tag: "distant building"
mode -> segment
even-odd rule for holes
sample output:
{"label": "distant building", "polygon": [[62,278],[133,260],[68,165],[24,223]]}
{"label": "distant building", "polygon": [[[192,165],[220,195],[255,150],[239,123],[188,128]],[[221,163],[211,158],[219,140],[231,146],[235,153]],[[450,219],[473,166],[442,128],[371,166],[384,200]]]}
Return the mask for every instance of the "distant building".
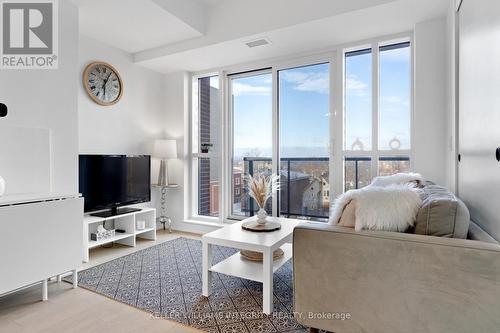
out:
{"label": "distant building", "polygon": [[[323,168],[308,165],[304,170],[282,170],[281,175],[281,187],[279,199],[279,205],[282,216],[291,216],[328,217],[330,202],[330,192],[328,178],[328,171]],[[245,175],[252,169],[254,174],[265,175],[270,175],[272,166],[271,161],[251,160],[243,160],[234,164],[232,171],[232,188],[233,194],[232,205],[236,212],[240,212],[247,216],[251,215],[251,209],[256,213],[258,209],[257,205],[253,203],[248,194],[245,187]],[[210,181],[210,191],[208,196],[211,201],[206,201],[205,205],[209,203],[209,211],[206,213],[213,216],[220,214],[219,198],[220,185],[218,181]],[[268,200],[266,210],[271,211],[272,201]]]}
{"label": "distant building", "polygon": [[295,171],[283,172],[281,176],[281,187],[280,208],[281,212],[284,212],[288,215],[292,215],[299,216],[303,214],[303,195],[304,191],[309,187],[310,181],[310,176],[304,173]]}
{"label": "distant building", "polygon": [[219,200],[220,186],[218,181],[211,181],[210,184],[210,199],[211,197],[210,204],[210,215],[213,216],[218,216],[219,212]]}
{"label": "distant building", "polygon": [[328,210],[330,206],[330,186],[328,181],[322,177],[321,179],[322,185],[322,206],[323,210]]}
{"label": "distant building", "polygon": [[309,185],[302,194],[302,207],[304,215],[323,215],[322,212],[328,209],[330,200],[329,199],[329,183],[323,178],[311,177]]}
{"label": "distant building", "polygon": [[329,183],[326,179],[328,178],[328,174],[326,173],[319,177],[315,177],[307,173],[292,170],[289,172],[283,172],[281,176],[281,188],[280,207],[281,213],[285,216],[306,216],[310,215],[315,217],[328,216],[330,197]]}
{"label": "distant building", "polygon": [[236,203],[234,204],[240,203],[244,194],[244,171],[238,168],[233,168],[233,189],[234,193],[233,198],[234,196],[233,203]]}
{"label": "distant building", "polygon": [[[218,131],[218,125],[220,122],[218,112],[211,113],[211,110],[220,110],[218,95],[219,96],[218,89],[210,86],[210,77],[199,78],[199,93],[200,99],[199,122],[199,137],[200,143],[209,143],[214,145],[214,147],[220,147]],[[198,215],[215,216],[219,214],[219,196],[220,186],[218,181],[213,179],[218,179],[219,169],[211,164],[211,158],[198,158]]]}
{"label": "distant building", "polygon": [[[210,181],[210,216],[218,216],[220,208],[219,201],[220,185],[219,181]],[[235,170],[233,174],[233,188],[234,194],[233,199],[233,203],[237,204],[241,202],[244,191],[243,171]]]}

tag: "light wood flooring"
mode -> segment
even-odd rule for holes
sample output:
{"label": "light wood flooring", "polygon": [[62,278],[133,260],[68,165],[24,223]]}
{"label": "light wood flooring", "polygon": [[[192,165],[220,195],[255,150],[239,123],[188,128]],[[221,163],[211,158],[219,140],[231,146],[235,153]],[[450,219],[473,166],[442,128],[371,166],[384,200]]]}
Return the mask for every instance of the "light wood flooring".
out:
{"label": "light wood flooring", "polygon": [[[41,285],[37,285],[0,298],[0,332],[10,333],[35,332],[49,332],[53,333],[64,332],[138,332],[142,333],[159,332],[193,333],[201,331],[167,320],[154,318],[146,312],[81,288],[73,289],[70,283],[53,281],[49,282],[49,301],[41,302]],[[140,240],[135,248],[115,245],[113,249],[97,248],[91,251],[90,262],[82,265],[81,269],[85,269],[133,252],[180,236],[194,238],[200,238],[196,235],[176,232],[171,234],[159,229],[156,242]]]}

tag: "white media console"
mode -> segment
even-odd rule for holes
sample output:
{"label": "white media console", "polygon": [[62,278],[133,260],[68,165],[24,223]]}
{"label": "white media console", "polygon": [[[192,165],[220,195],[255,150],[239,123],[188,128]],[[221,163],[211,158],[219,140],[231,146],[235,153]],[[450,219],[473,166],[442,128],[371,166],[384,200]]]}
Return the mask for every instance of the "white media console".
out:
{"label": "white media console", "polygon": [[[156,240],[156,209],[152,208],[143,208],[139,211],[113,216],[103,218],[90,215],[84,215],[83,250],[83,261],[88,263],[90,249],[106,244],[114,242],[119,244],[136,247],[136,237],[152,240]],[[105,224],[105,229],[121,229],[126,231],[123,233],[115,233],[114,237],[109,238],[97,241],[91,239],[91,233],[95,233],[99,225]],[[145,221],[145,229],[137,229],[136,221]]]}

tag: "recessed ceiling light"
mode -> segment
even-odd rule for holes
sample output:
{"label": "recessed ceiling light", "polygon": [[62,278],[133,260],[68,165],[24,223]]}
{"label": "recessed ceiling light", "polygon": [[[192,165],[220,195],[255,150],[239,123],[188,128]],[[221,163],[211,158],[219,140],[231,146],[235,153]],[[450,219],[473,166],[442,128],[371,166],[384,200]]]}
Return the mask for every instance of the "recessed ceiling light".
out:
{"label": "recessed ceiling light", "polygon": [[258,39],[257,39],[246,42],[245,43],[249,48],[253,48],[255,47],[267,45],[271,43],[269,39],[267,38],[260,38]]}

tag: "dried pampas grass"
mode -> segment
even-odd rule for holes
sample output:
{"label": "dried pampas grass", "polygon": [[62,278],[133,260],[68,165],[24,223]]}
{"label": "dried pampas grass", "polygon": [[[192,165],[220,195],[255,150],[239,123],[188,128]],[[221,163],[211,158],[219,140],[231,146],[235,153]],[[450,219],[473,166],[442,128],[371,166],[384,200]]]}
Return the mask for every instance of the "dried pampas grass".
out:
{"label": "dried pampas grass", "polygon": [[248,190],[249,194],[256,202],[260,208],[264,208],[267,201],[270,197],[280,189],[280,176],[273,174],[269,176],[261,175],[257,175],[253,176],[249,174],[246,177]]}

